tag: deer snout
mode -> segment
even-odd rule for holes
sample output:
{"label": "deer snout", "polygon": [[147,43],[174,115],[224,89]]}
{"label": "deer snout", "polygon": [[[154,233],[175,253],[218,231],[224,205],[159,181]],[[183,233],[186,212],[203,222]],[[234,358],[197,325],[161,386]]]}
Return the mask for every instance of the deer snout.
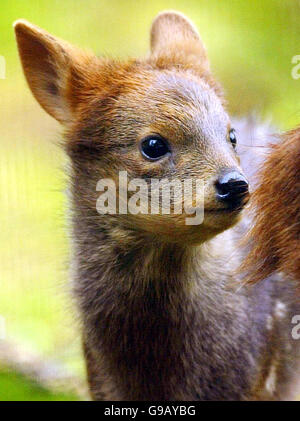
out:
{"label": "deer snout", "polygon": [[240,209],[248,202],[249,194],[249,187],[248,182],[244,176],[239,172],[235,170],[229,170],[222,173],[222,174],[215,183],[216,193],[216,197],[218,201],[226,205],[227,209],[232,210],[236,210]]}

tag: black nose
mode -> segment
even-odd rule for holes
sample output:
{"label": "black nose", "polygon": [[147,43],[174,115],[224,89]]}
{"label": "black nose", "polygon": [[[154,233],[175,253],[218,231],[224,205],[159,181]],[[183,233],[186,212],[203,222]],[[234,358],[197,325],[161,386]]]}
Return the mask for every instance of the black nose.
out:
{"label": "black nose", "polygon": [[245,177],[237,171],[229,171],[222,174],[215,184],[216,189],[217,193],[216,196],[218,201],[222,202],[227,205],[228,209],[236,210],[243,207],[243,206],[247,201],[249,191],[248,188],[248,183]]}

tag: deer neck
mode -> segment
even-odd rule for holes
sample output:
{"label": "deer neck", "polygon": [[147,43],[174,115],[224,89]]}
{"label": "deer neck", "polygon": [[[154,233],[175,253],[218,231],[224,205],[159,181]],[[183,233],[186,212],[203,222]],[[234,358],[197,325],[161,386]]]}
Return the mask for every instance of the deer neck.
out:
{"label": "deer neck", "polygon": [[189,354],[192,362],[193,347],[191,343],[194,337],[195,331],[209,315],[213,307],[222,296],[219,285],[221,278],[212,287],[207,264],[212,245],[206,244],[196,247],[188,247],[175,244],[164,244],[143,239],[130,239],[130,235],[124,236],[124,242],[111,240],[102,232],[102,241],[92,236],[77,254],[79,262],[76,286],[83,317],[84,329],[97,353],[100,349],[108,371],[114,378],[120,390],[127,391],[126,398],[137,399],[148,397],[152,399],[166,399],[174,397],[174,390],[178,391],[177,398],[181,400],[180,390],[188,390],[182,383],[189,377],[185,375],[186,368],[182,358],[183,354]]}

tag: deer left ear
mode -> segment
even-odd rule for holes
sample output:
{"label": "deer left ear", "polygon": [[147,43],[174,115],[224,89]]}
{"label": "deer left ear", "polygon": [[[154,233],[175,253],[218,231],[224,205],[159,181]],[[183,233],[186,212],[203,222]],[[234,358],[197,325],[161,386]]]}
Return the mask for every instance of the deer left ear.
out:
{"label": "deer left ear", "polygon": [[164,57],[174,64],[177,64],[199,66],[204,70],[209,70],[209,63],[207,58],[206,49],[200,37],[196,28],[192,22],[182,14],[174,11],[166,11],[159,14],[153,21],[150,34],[151,40],[151,54],[156,58]]}

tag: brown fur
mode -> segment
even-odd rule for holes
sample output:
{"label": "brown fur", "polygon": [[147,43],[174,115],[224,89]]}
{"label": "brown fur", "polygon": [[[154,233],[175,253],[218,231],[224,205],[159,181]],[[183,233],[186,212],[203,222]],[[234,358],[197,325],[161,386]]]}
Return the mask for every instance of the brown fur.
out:
{"label": "brown fur", "polygon": [[258,180],[259,185],[252,198],[252,206],[255,213],[253,227],[249,235],[251,246],[251,251],[242,266],[242,270],[251,269],[247,276],[250,283],[258,282],[277,271],[285,273],[285,275],[294,279],[298,282],[300,281],[300,128],[288,132],[282,136],[282,141],[272,146],[268,157],[261,170]]}
{"label": "brown fur", "polygon": [[[227,138],[230,120],[224,108],[220,90],[210,74],[204,46],[193,25],[182,14],[167,12],[156,17],[151,30],[151,52],[147,59],[122,62],[99,58],[79,52],[24,21],[16,22],[15,29],[23,68],[31,90],[46,111],[63,123],[65,128],[65,147],[71,162],[70,176],[72,200],[73,240],[73,272],[74,290],[82,323],[83,340],[91,395],[94,399],[135,400],[228,400],[285,399],[293,395],[291,385],[297,374],[298,346],[290,336],[290,319],[299,309],[294,301],[293,287],[271,280],[266,280],[252,288],[230,289],[234,271],[243,256],[236,246],[236,232],[233,226],[239,221],[240,211],[224,212],[215,197],[215,181],[225,169],[240,169],[239,160]],[[148,182],[150,178],[196,178],[206,181],[205,198],[205,218],[200,226],[185,225],[185,215],[98,214],[96,210],[97,193],[96,186],[99,178],[111,178],[116,181],[119,170],[127,170],[129,178],[141,177]],[[172,154],[156,162],[149,162],[141,156],[138,145],[141,139],[150,133],[159,133],[172,143]]]}

